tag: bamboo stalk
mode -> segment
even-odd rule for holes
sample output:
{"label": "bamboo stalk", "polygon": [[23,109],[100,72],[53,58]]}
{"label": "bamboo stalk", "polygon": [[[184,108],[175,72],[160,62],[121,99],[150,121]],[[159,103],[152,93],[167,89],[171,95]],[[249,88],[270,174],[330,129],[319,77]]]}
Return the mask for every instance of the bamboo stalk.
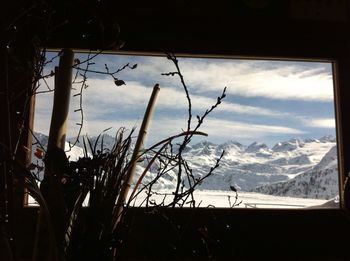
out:
{"label": "bamboo stalk", "polygon": [[120,219],[121,214],[123,210],[123,206],[126,201],[126,198],[128,194],[135,171],[137,161],[140,155],[140,151],[144,144],[144,140],[147,133],[149,123],[160,88],[158,83],[156,84],[153,89],[143,120],[135,146],[131,160],[131,165],[123,181],[123,185],[120,192],[117,202],[115,215],[113,219],[113,230],[115,229]]}
{"label": "bamboo stalk", "polygon": [[[46,158],[45,167],[45,174],[40,188],[47,204],[49,213],[49,217],[44,215],[42,207],[39,216],[33,261],[53,260],[64,260],[63,253],[63,240],[65,232],[67,217],[67,213],[61,186],[61,182],[62,169],[66,159],[64,152],[70,99],[72,80],[72,69],[74,56],[74,52],[70,49],[63,49],[58,68],[55,68],[55,86],[54,99]],[[46,237],[50,235],[45,218],[51,218],[54,231],[55,240],[51,240]]]}
{"label": "bamboo stalk", "polygon": [[70,49],[62,49],[62,55],[59,62],[58,77],[55,78],[55,85],[54,100],[51,121],[49,138],[48,143],[48,150],[55,148],[59,148],[64,150],[65,146],[65,142],[67,127],[69,107],[71,90],[72,82],[72,69],[74,56],[74,52]]}

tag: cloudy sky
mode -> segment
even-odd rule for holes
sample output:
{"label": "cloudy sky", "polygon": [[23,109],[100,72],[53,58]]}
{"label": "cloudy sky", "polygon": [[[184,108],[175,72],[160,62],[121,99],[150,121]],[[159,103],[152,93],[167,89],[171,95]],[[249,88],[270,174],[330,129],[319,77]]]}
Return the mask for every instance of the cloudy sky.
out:
{"label": "cloudy sky", "polygon": [[[209,134],[207,139],[215,143],[220,143],[230,140],[235,140],[247,145],[257,140],[272,146],[277,142],[295,138],[319,138],[325,135],[335,135],[335,119],[333,85],[331,63],[327,63],[255,60],[179,58],[179,64],[191,95],[194,119],[193,125],[197,124],[195,115],[201,115],[215,103],[217,96],[221,95],[223,88],[227,87],[226,97],[221,105],[205,120],[201,130]],[[117,87],[111,77],[92,73],[88,74],[88,87],[83,93],[84,125],[83,132],[94,136],[106,128],[113,127],[108,133],[112,135],[122,126],[130,129],[135,126],[140,126],[154,84],[159,83],[161,88],[156,104],[149,130],[148,144],[178,133],[187,126],[187,100],[178,76],[164,76],[163,73],[175,71],[175,66],[166,57],[151,57],[116,55],[100,55],[94,59],[90,69],[103,71],[106,63],[113,72],[127,63],[139,65],[133,70],[127,69],[115,76],[125,81],[126,85]],[[53,95],[45,93],[37,95],[35,126],[36,131],[48,134]],[[74,97],[80,87],[79,84],[74,84],[72,92],[68,136],[75,136],[78,129],[76,123],[80,121],[78,112],[73,111],[79,107],[79,97]],[[46,71],[50,71],[58,60],[47,66]],[[45,90],[46,86],[43,83],[39,90]],[[77,55],[80,60],[84,60],[84,55]],[[51,79],[47,83],[53,88]]]}

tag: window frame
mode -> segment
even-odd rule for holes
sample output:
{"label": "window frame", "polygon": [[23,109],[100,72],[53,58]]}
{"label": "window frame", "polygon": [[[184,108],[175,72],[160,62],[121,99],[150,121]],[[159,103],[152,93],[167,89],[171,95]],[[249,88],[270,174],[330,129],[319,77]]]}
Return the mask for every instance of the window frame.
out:
{"label": "window frame", "polygon": [[[344,81],[344,75],[339,76],[339,64],[338,59],[326,57],[322,58],[318,58],[312,57],[313,58],[303,57],[286,56],[244,55],[222,54],[202,54],[176,53],[176,57],[193,58],[236,59],[245,60],[255,60],[278,61],[322,62],[332,63],[332,71],[334,102],[334,107],[336,126],[336,134],[338,174],[339,194],[339,209],[346,209],[347,201],[344,197],[344,190],[346,175],[344,174],[347,167],[345,162],[343,153],[344,149],[343,140],[343,133],[347,133],[343,129],[343,117],[340,115],[342,111],[342,102],[340,102],[340,86],[343,79]],[[164,53],[157,52],[133,51],[103,51],[100,55],[108,54],[109,55],[149,56],[164,57]],[[86,53],[91,52],[91,50],[79,49],[72,49],[76,53]],[[47,48],[46,51],[53,52],[57,52],[61,49],[55,48]],[[26,203],[28,203],[28,194],[25,194],[25,207],[32,207]],[[34,114],[30,114],[30,121],[33,122],[34,118]],[[350,77],[345,76],[345,80],[350,81]],[[350,58],[346,61],[350,63]],[[276,208],[275,210],[284,210]],[[269,208],[261,208],[265,210]],[[302,208],[296,210],[302,210]]]}

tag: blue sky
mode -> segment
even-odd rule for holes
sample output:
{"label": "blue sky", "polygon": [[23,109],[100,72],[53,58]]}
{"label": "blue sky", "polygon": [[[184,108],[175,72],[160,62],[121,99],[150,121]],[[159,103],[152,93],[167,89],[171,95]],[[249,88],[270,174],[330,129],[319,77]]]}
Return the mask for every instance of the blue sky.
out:
{"label": "blue sky", "polygon": [[[224,87],[227,87],[227,95],[220,107],[206,119],[201,130],[209,134],[207,139],[215,143],[222,143],[229,140],[234,140],[247,145],[257,140],[272,146],[277,142],[295,138],[319,138],[325,135],[335,135],[335,120],[333,86],[331,63],[286,61],[188,58],[179,58],[179,64],[191,95],[193,106],[193,115],[200,115],[216,101],[216,97],[220,95]],[[91,69],[103,70],[106,63],[112,72],[127,63],[138,64],[136,70],[125,70],[116,76],[127,83],[117,88],[112,78],[94,74],[88,74],[88,87],[84,92],[84,132],[94,136],[105,128],[113,127],[109,134],[114,135],[118,128],[124,126],[130,129],[134,126],[140,126],[154,84],[159,82],[161,89],[149,129],[148,144],[180,132],[186,128],[187,112],[186,98],[178,77],[163,76],[160,74],[176,70],[174,65],[164,57],[150,57],[119,55],[100,55],[94,59]],[[52,94],[39,94],[37,98],[35,125],[36,131],[48,134],[52,103]],[[75,136],[77,129],[75,122],[79,122],[79,114],[73,112],[78,106],[78,98],[72,96],[68,136]],[[57,61],[47,66],[46,70],[51,70]],[[73,88],[72,95],[77,92]],[[77,55],[82,60],[82,55]],[[52,85],[52,79],[48,83]]]}

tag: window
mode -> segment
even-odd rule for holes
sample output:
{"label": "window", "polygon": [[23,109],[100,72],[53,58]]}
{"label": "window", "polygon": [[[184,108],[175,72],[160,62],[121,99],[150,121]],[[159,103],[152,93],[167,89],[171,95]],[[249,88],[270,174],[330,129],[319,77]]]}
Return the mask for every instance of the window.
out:
{"label": "window", "polygon": [[[272,208],[339,207],[338,169],[332,61],[305,61],[199,58],[179,57],[179,65],[191,96],[193,118],[202,114],[216,102],[222,91],[227,86],[226,96],[219,105],[205,120],[200,130],[208,134],[205,138],[195,136],[183,153],[196,176],[201,177],[212,167],[224,149],[225,153],[218,168],[197,188],[196,197],[202,206],[231,207],[238,190],[238,207],[253,208]],[[107,128],[112,128],[104,134],[104,143],[112,147],[115,133],[121,126],[130,130],[135,126],[140,126],[145,109],[154,84],[159,82],[161,89],[155,107],[147,138],[146,148],[158,141],[181,132],[187,127],[188,104],[178,76],[166,76],[161,74],[175,71],[174,65],[163,56],[117,55],[103,55],[96,56],[89,68],[87,87],[83,89],[83,95],[78,95],[80,91],[79,83],[73,85],[69,119],[68,140],[73,143],[80,128],[82,106],[84,115],[81,133],[96,136]],[[52,105],[52,93],[37,94],[35,122],[35,132],[43,145],[47,139]],[[152,187],[163,194],[171,193],[175,186],[176,174],[170,171]],[[81,143],[67,153],[72,161],[83,155]],[[130,65],[115,75],[122,82],[116,83],[111,75],[95,73],[93,71],[113,72],[127,64]],[[47,73],[53,70],[56,60],[46,66]],[[75,54],[79,60],[87,59],[87,54]],[[147,182],[154,177],[150,172],[143,181]],[[46,84],[42,83],[39,92],[47,90]],[[143,164],[138,164],[138,173],[142,172]],[[56,53],[48,53],[48,59],[54,57]]]}

